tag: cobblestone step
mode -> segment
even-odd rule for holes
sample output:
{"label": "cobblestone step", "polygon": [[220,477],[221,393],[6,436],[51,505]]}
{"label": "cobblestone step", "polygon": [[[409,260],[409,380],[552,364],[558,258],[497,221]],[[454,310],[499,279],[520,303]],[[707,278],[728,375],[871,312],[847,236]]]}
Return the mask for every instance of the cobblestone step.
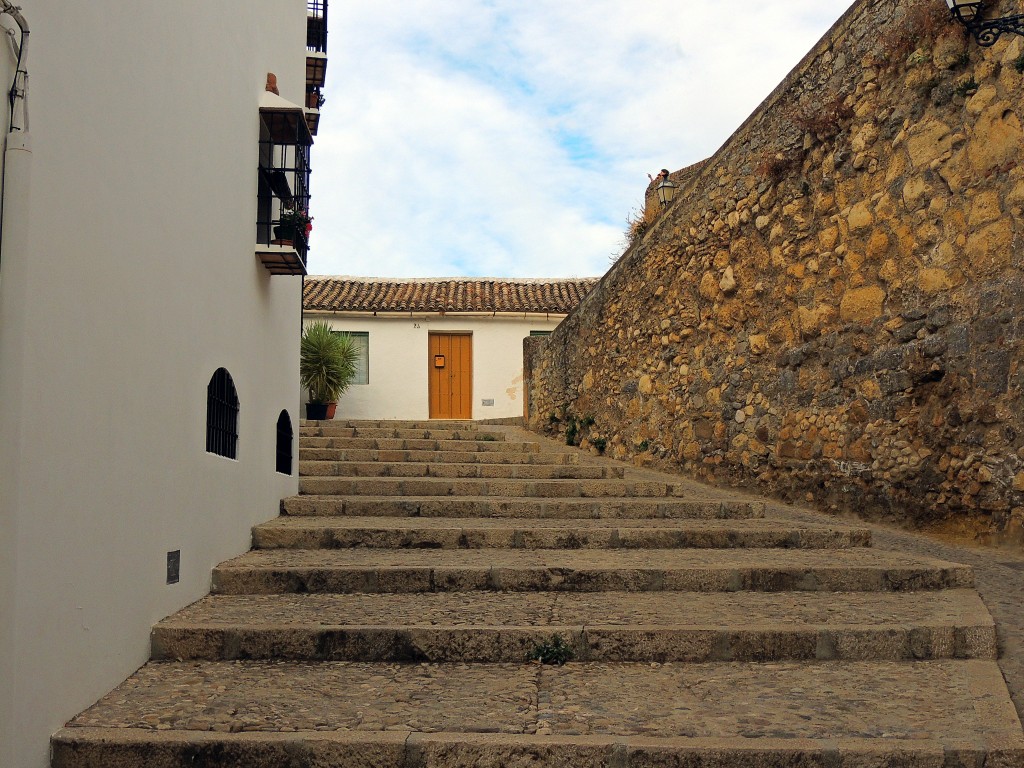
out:
{"label": "cobblestone step", "polygon": [[797,524],[765,519],[723,521],[717,520],[568,520],[468,518],[292,517],[283,516],[253,528],[253,546],[258,549],[327,549],[359,547],[406,549],[411,548],[446,548],[592,549],[733,548],[841,548],[870,546],[871,537],[869,529],[838,525]]}
{"label": "cobblestone step", "polygon": [[587,465],[492,464],[480,462],[471,463],[439,462],[435,463],[366,461],[360,462],[316,461],[304,460],[299,462],[299,474],[304,477],[350,478],[354,477],[427,478],[469,479],[480,478],[540,480],[563,479],[587,480],[608,479],[623,479],[625,471],[623,467]]}
{"label": "cobblestone step", "polygon": [[766,504],[762,501],[715,497],[710,495],[700,498],[569,498],[561,499],[482,497],[297,496],[284,498],[281,508],[283,514],[293,516],[349,516],[449,518],[472,517],[562,519],[730,519],[763,517]]}
{"label": "cobblestone step", "polygon": [[538,443],[478,440],[447,440],[416,438],[322,437],[301,437],[300,456],[306,448],[321,449],[328,448],[349,450],[357,449],[393,451],[443,451],[503,453],[538,453],[540,448]]}
{"label": "cobblestone step", "polygon": [[300,426],[300,440],[319,437],[383,439],[413,439],[455,441],[473,441],[504,442],[506,438],[505,433],[498,431],[489,431],[480,429],[440,428],[436,427],[426,428],[407,428],[329,425],[317,426]]}
{"label": "cobblestone step", "polygon": [[315,550],[254,550],[216,566],[213,575],[213,592],[222,594],[455,592],[483,590],[532,591],[700,591],[704,592],[765,591],[906,591],[973,587],[973,573],[969,567],[928,558],[912,558],[861,548],[830,550],[765,549],[721,550],[681,549],[671,550],[401,550],[379,549]]}
{"label": "cobblestone step", "polygon": [[686,592],[632,593],[467,593],[402,595],[251,595],[207,597],[155,626],[152,637],[153,659],[261,659],[496,663],[521,662],[556,634],[572,649],[573,660],[607,662],[845,660],[914,660],[948,658],[997,658],[994,622],[976,593],[965,589],[922,593],[737,593],[725,595]]}
{"label": "cobblestone step", "polygon": [[449,429],[463,431],[470,431],[479,429],[481,425],[478,421],[464,420],[375,420],[337,419],[331,420],[300,420],[300,427],[327,427],[360,428],[413,429]]}
{"label": "cobblestone step", "polygon": [[299,481],[299,495],[436,496],[493,496],[514,498],[529,497],[552,498],[605,498],[649,498],[676,497],[693,494],[693,484],[619,480],[531,480],[488,478],[483,479],[435,477],[421,478],[388,478],[302,477]]}
{"label": "cobblestone step", "polygon": [[396,664],[332,662],[165,662],[148,664],[102,700],[71,721],[53,740],[53,768],[195,765],[267,768],[288,765],[391,768],[455,766],[564,766],[568,768],[698,766],[762,767],[767,766],[979,766],[1009,768],[1024,764],[1024,738],[997,665],[990,661],[648,664],[575,663],[557,667],[522,664]]}
{"label": "cobblestone step", "polygon": [[414,462],[467,464],[471,463],[575,466],[580,464],[579,455],[570,453],[473,451],[464,450],[454,451],[386,450],[350,448],[311,448],[303,446],[300,453],[301,461],[366,462]]}

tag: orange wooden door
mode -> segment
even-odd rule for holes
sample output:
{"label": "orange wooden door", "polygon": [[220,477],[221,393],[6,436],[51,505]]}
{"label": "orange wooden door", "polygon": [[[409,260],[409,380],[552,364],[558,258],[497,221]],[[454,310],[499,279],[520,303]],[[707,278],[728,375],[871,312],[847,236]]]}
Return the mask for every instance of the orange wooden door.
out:
{"label": "orange wooden door", "polygon": [[429,338],[428,372],[429,378],[429,418],[434,419],[472,419],[472,335],[468,334],[430,333]]}

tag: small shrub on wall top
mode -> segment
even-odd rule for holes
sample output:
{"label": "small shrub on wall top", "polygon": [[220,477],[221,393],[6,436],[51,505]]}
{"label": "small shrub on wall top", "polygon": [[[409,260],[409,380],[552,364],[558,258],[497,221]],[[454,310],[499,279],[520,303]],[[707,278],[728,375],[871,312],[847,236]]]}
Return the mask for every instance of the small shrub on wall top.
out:
{"label": "small shrub on wall top", "polygon": [[652,207],[648,207],[635,212],[627,219],[627,228],[625,234],[625,247],[628,248],[638,244],[642,239],[644,235],[657,218],[657,210]]}

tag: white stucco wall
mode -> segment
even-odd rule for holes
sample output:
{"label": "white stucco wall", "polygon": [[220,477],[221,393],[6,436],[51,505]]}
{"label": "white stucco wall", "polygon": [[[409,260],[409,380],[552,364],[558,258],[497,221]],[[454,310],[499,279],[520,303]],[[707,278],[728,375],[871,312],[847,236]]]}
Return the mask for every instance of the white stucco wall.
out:
{"label": "white stucco wall", "polygon": [[[300,104],[304,90],[305,3],[301,0],[177,0],[173,4],[119,1],[18,0],[31,27],[31,206],[14,221],[5,220],[0,286],[0,669],[0,764],[6,768],[39,768],[47,764],[49,735],[146,661],[151,624],[207,592],[214,564],[249,547],[251,524],[275,516],[279,498],[295,492],[297,480],[274,472],[276,419],[285,408],[297,430],[300,415],[296,387],[301,278],[272,276],[254,259],[258,102],[268,70],[277,73],[282,96]],[[215,369],[230,371],[241,401],[237,462],[205,452],[206,386]],[[181,549],[181,583],[165,585],[166,552]],[[0,79],[9,88],[9,61],[0,50]],[[25,247],[10,243],[20,231]]]}
{"label": "white stucco wall", "polygon": [[[533,331],[552,331],[563,317],[559,315],[499,316],[399,314],[387,315],[304,313],[305,320],[326,319],[336,331],[369,332],[369,384],[352,385],[339,401],[335,419],[399,419],[416,420],[429,418],[428,385],[428,334],[432,332],[472,332],[473,372],[473,419],[520,417],[523,413],[522,340]],[[482,406],[483,400],[494,400],[493,406]]]}

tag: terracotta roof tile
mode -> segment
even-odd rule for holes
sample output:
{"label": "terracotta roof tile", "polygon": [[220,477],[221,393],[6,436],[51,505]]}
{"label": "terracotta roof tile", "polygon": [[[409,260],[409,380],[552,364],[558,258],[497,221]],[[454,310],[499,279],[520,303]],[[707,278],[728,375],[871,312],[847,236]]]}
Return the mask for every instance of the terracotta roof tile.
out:
{"label": "terracotta roof tile", "polygon": [[443,278],[399,279],[314,276],[304,280],[303,309],[309,310],[380,312],[521,312],[567,314],[578,306],[583,297],[597,284],[599,278],[561,279]]}

